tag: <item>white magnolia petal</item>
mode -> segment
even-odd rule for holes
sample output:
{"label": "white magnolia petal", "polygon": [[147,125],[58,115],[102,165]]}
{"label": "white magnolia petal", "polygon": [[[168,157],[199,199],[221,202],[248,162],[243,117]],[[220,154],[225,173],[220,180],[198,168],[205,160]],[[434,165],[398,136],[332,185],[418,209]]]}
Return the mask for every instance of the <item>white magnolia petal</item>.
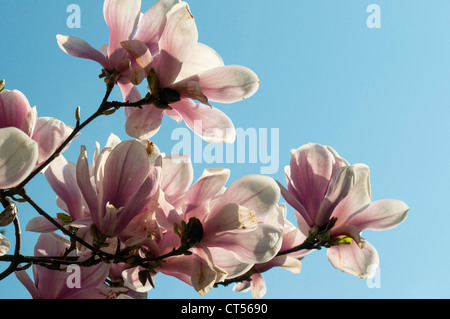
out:
{"label": "white magnolia petal", "polygon": [[379,256],[376,250],[369,242],[365,241],[363,248],[361,248],[353,240],[349,245],[342,244],[331,247],[327,250],[327,256],[331,264],[336,268],[342,271],[361,278],[368,278],[373,276],[379,264]]}
{"label": "white magnolia petal", "polygon": [[0,129],[0,189],[4,189],[12,187],[19,183],[32,172],[38,158],[38,144],[27,135],[17,128],[10,127]]}
{"label": "white magnolia petal", "polygon": [[2,256],[6,254],[10,248],[11,247],[9,242],[7,238],[0,233],[0,256]]}

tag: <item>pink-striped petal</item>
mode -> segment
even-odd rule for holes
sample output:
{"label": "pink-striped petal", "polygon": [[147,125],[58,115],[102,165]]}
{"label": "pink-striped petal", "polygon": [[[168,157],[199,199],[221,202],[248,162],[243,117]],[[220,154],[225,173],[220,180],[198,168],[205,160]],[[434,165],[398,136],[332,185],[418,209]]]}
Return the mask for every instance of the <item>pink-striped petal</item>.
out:
{"label": "pink-striped petal", "polygon": [[155,55],[159,53],[159,49],[158,42],[163,31],[166,23],[166,15],[176,4],[180,3],[180,0],[159,0],[148,9],[144,14],[141,19],[134,39],[144,42],[151,52]]}
{"label": "pink-striped petal", "polygon": [[130,40],[134,33],[139,19],[141,4],[141,0],[106,0],[104,3],[104,17],[110,31],[110,39],[108,49],[108,57],[114,67],[118,68],[126,53],[120,44],[123,41]]}
{"label": "pink-striped petal", "polygon": [[25,119],[31,108],[27,99],[23,93],[17,90],[4,90],[0,92],[0,128],[11,127],[21,128],[22,123]]}

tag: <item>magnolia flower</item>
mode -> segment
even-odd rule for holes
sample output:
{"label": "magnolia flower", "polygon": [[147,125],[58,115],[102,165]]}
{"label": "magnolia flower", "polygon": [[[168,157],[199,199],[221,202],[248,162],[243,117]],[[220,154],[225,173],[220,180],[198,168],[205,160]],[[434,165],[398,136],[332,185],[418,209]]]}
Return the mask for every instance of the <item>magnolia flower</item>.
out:
{"label": "magnolia flower", "polygon": [[[165,113],[180,123],[183,118],[189,128],[209,142],[225,142],[230,143],[235,140],[234,124],[222,111],[210,106],[208,100],[223,103],[232,103],[252,96],[258,89],[259,81],[255,73],[247,68],[235,65],[225,66],[222,59],[214,50],[199,42],[196,25],[187,3],[176,0],[159,0],[140,17],[141,0],[106,0],[104,4],[104,16],[110,31],[110,40],[105,54],[103,49],[96,50],[84,40],[69,36],[57,35],[58,44],[63,51],[72,56],[93,60],[101,64],[106,74],[119,85],[125,101],[135,102],[142,99],[136,85],[149,76],[154,79],[149,87],[154,100],[141,108],[126,108],[125,113],[127,117],[126,130],[131,137],[145,139],[152,137],[160,128]],[[202,102],[196,104],[192,99]]]}
{"label": "magnolia flower", "polygon": [[[234,65],[225,66],[223,60],[214,50],[198,41],[198,33],[194,19],[187,3],[181,2],[172,7],[167,14],[167,21],[158,43],[159,51],[157,55],[153,53],[149,44],[136,39],[120,43],[136,61],[130,81],[134,84],[139,84],[141,80],[147,77],[154,104],[145,106],[141,109],[129,109],[127,115],[126,131],[129,135],[138,138],[147,138],[156,133],[160,126],[163,114],[167,114],[179,122],[184,119],[188,127],[208,142],[222,142],[233,143],[235,138],[233,122],[221,111],[211,106],[208,101],[224,103],[233,103],[252,96],[258,90],[259,80],[255,73],[246,67]],[[140,96],[135,87],[130,87],[129,94],[124,95],[126,100],[139,100]],[[202,125],[195,125],[196,121]],[[201,102],[195,104],[194,100]]]}
{"label": "magnolia flower", "polygon": [[38,118],[37,115],[36,107],[31,108],[29,103],[24,94],[17,90],[4,90],[0,92],[0,167],[0,188],[6,188],[14,186],[24,179],[28,174],[47,160],[70,134],[73,129],[56,119],[47,117]]}
{"label": "magnolia flower", "polygon": [[[229,177],[229,170],[225,169],[205,170],[203,175],[190,187],[176,209],[161,196],[159,200],[160,206],[156,216],[159,224],[168,231],[163,237],[160,248],[162,253],[172,248],[180,246],[180,239],[172,230],[175,226],[181,230],[183,221],[188,224],[188,229],[192,220],[199,222],[192,225],[194,235],[197,241],[192,249],[192,255],[170,258],[157,269],[163,273],[174,276],[193,286],[201,295],[206,294],[216,282],[222,282],[228,275],[247,271],[253,264],[267,262],[275,256],[281,245],[281,231],[272,225],[258,222],[275,211],[279,197],[279,190],[276,183],[269,177],[253,175],[244,177],[236,181],[225,190],[224,186]],[[221,256],[225,253],[232,254],[233,258],[227,260]]]}
{"label": "magnolia flower", "polygon": [[367,241],[360,237],[360,233],[364,230],[386,230],[397,226],[405,220],[409,207],[400,200],[386,199],[371,202],[369,175],[369,169],[366,165],[360,164],[350,165],[330,147],[317,144],[307,144],[291,152],[291,161],[290,166],[286,167],[287,189],[280,185],[282,194],[286,201],[295,209],[299,228],[305,235],[326,229],[329,236],[325,241],[330,247],[327,252],[328,259],[334,267],[358,277],[365,278],[373,276],[379,261],[378,253],[374,247]]}
{"label": "magnolia flower", "polygon": [[[95,153],[93,166],[88,164],[86,147],[82,146],[77,164],[68,163],[63,157],[52,164],[46,173],[47,180],[58,196],[58,205],[70,215],[71,226],[82,227],[94,224],[101,235],[108,237],[116,237],[125,229],[131,220],[145,210],[146,206],[159,187],[160,165],[159,149],[152,142],[131,140],[120,142],[117,137],[112,136],[103,150]],[[32,220],[27,226],[27,230],[40,231],[48,231],[52,229],[48,222],[39,217]]]}
{"label": "magnolia flower", "polygon": [[[46,267],[37,265],[32,265],[34,282],[25,270],[17,271],[15,273],[17,277],[30,293],[33,299],[112,299],[121,294],[126,294],[129,290],[121,288],[112,288],[107,286],[104,282],[108,275],[110,265],[105,263],[101,263],[90,267],[80,267],[78,272],[72,270],[66,267],[62,267],[58,269],[50,269]],[[51,257],[62,256],[70,246],[70,242],[64,238],[54,233],[41,234],[35,246],[35,257]],[[70,257],[77,257],[72,251]],[[79,278],[74,277],[79,276]]]}

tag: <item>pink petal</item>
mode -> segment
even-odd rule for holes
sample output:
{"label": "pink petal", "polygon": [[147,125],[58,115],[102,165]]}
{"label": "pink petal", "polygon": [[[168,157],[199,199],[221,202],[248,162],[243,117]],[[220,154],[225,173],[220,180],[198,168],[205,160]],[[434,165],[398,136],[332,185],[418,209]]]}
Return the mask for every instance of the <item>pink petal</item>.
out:
{"label": "pink petal", "polygon": [[47,160],[56,150],[67,138],[72,132],[73,128],[67,126],[62,122],[56,119],[48,117],[42,117],[37,119],[35,128],[33,134],[32,138],[38,143],[39,147],[39,157],[37,163],[39,165]]}
{"label": "pink petal", "polygon": [[197,42],[192,49],[191,53],[183,62],[182,68],[176,82],[194,75],[200,74],[208,70],[219,67],[224,66],[224,62],[219,54],[207,45]]}
{"label": "pink petal", "polygon": [[208,241],[208,245],[215,247],[223,247],[221,248],[232,250],[238,259],[247,264],[265,263],[274,258],[281,248],[282,240],[282,234],[280,230],[270,225],[260,224],[257,229],[249,232],[239,232],[239,231],[223,233],[217,236],[215,241]]}
{"label": "pink petal", "polygon": [[[53,224],[43,217],[35,217],[28,222],[26,226],[26,231],[41,233],[48,233],[53,232],[58,230],[58,228]],[[58,222],[59,223],[61,223],[61,221],[57,219],[54,220]]]}
{"label": "pink petal", "polygon": [[87,159],[87,154],[85,146],[81,146],[81,150],[77,164],[76,169],[77,184],[86,202],[93,220],[93,224],[98,224],[99,220],[98,212],[99,208],[98,203],[99,199],[97,198],[98,194],[91,181],[90,168]]}
{"label": "pink petal", "polygon": [[235,128],[230,118],[220,110],[203,104],[196,104],[191,100],[182,100],[182,101],[172,104],[174,110],[178,111],[189,128],[209,143],[233,143],[236,138],[236,133]]}
{"label": "pink petal", "polygon": [[[358,186],[359,182],[364,184],[360,179],[364,176],[368,176],[368,167],[364,165],[354,165],[350,166],[344,166],[334,173],[332,179],[331,179],[325,196],[320,207],[319,212],[316,218],[315,225],[324,226],[328,221],[333,212],[334,208],[348,195],[353,188]],[[363,190],[362,196],[369,196],[366,200],[370,202],[370,191]],[[370,186],[365,183],[366,188]]]}
{"label": "pink petal", "polygon": [[15,274],[17,278],[25,287],[29,292],[30,293],[32,298],[35,299],[40,299],[40,295],[34,283],[26,271],[22,270],[23,271],[16,271]]}
{"label": "pink petal", "polygon": [[77,184],[75,167],[71,166],[63,156],[61,155],[54,160],[45,172],[46,179],[56,194],[65,204],[72,219],[75,220],[82,218],[84,213],[81,194]]}
{"label": "pink petal", "polygon": [[133,57],[138,65],[143,69],[144,69],[146,74],[148,74],[151,68],[154,67],[153,62],[153,58],[147,46],[142,42],[138,40],[129,40],[121,42],[122,47]]}
{"label": "pink petal", "polygon": [[258,226],[258,221],[255,212],[249,209],[242,206],[236,204],[230,203],[226,205],[218,212],[209,217],[207,221],[203,226],[204,230],[206,233],[203,240],[214,240],[218,233],[230,231],[250,231],[256,229]]}
{"label": "pink petal", "polygon": [[148,9],[144,14],[141,19],[134,39],[144,42],[154,55],[159,52],[158,42],[163,31],[166,23],[166,15],[172,8],[174,6],[180,2],[180,0],[159,0]]}
{"label": "pink petal", "polygon": [[164,111],[152,105],[144,105],[142,109],[136,109],[128,115],[125,126],[127,134],[132,137],[139,139],[146,139],[150,138],[156,134],[159,130],[163,119]]}
{"label": "pink petal", "polygon": [[11,90],[4,90],[0,92],[0,128],[8,127],[12,127],[21,128],[21,126],[31,108],[27,99],[23,93],[17,90],[9,91]]}
{"label": "pink petal", "polygon": [[38,118],[37,113],[36,107],[34,107],[30,109],[30,110],[27,114],[20,127],[20,129],[24,132],[29,136],[33,136],[33,134],[36,124]]}
{"label": "pink petal", "polygon": [[379,264],[379,257],[377,251],[370,243],[366,241],[362,250],[354,241],[347,245],[342,244],[337,246],[330,247],[327,251],[327,256],[331,264],[336,268],[342,271],[361,278],[368,278],[374,275],[374,272]]}
{"label": "pink petal", "polygon": [[198,75],[198,80],[203,92],[211,102],[212,101],[223,103],[233,103],[250,97],[255,94],[259,87],[259,80],[256,74],[246,67],[235,65],[230,65],[228,66],[217,67],[204,72]]}
{"label": "pink petal", "polygon": [[344,160],[340,158],[336,152],[330,147],[317,144],[307,144],[296,150],[291,151],[291,158],[290,167],[287,171],[288,189],[305,208],[313,222],[315,221],[321,204],[323,199],[326,194],[329,183],[332,177],[337,170],[345,164]]}
{"label": "pink petal", "polygon": [[[191,210],[195,210],[196,207],[207,205],[215,195],[219,192],[228,180],[230,173],[229,169],[205,169],[202,175],[192,186],[186,194],[185,201],[185,205]],[[196,215],[191,211],[189,211],[190,216],[194,216]],[[204,216],[195,216],[202,220]]]}
{"label": "pink petal", "polygon": [[120,42],[131,39],[136,29],[139,17],[141,5],[141,0],[129,0],[125,1],[121,0],[106,0],[103,8],[105,20],[110,30],[110,40],[108,48],[108,56],[113,66],[117,68],[120,64],[126,53],[126,51],[121,47]]}
{"label": "pink petal", "polygon": [[170,55],[179,61],[184,62],[185,58],[190,52],[192,48],[198,40],[198,33],[195,21],[190,11],[189,6],[186,2],[182,2],[173,6],[167,15],[167,21],[160,39],[160,50],[165,51]]}
{"label": "pink petal", "polygon": [[258,220],[264,219],[266,215],[272,213],[277,209],[277,205],[280,197],[280,190],[276,182],[271,177],[260,175],[249,175],[240,178],[231,184],[226,190],[222,196],[215,200],[212,210],[214,212],[219,210],[228,203],[234,203],[252,210],[256,213]]}
{"label": "pink petal", "polygon": [[114,148],[105,163],[103,183],[103,203],[110,202],[114,207],[119,208],[125,206],[138,190],[144,181],[149,171],[149,165],[148,156],[144,146],[138,141],[131,140],[122,142]]}
{"label": "pink petal", "polygon": [[70,36],[62,35],[57,35],[57,42],[59,46],[63,51],[69,55],[76,57],[93,60],[97,62],[103,66],[107,70],[112,71],[112,67],[110,63],[104,54],[94,48],[88,43],[82,39]]}
{"label": "pink petal", "polygon": [[375,230],[377,231],[390,229],[395,227],[402,223],[406,219],[409,208],[404,202],[398,200],[388,199],[374,201],[363,211],[355,215],[350,217],[346,223],[354,225],[360,230],[365,229]]}
{"label": "pink petal", "polygon": [[352,165],[352,166],[353,174],[351,181],[351,188],[346,197],[340,201],[332,213],[331,217],[336,217],[337,221],[335,227],[339,227],[343,225],[348,225],[352,215],[361,211],[367,207],[371,203],[370,193],[369,168],[363,164]]}
{"label": "pink petal", "polygon": [[251,283],[252,295],[253,299],[259,299],[263,298],[267,291],[266,285],[264,280],[261,274],[257,273],[251,276]]}
{"label": "pink petal", "polygon": [[163,158],[162,163],[162,172],[161,189],[172,204],[186,193],[193,180],[193,169],[190,157],[185,155],[179,155],[173,154],[167,156]]}
{"label": "pink petal", "polygon": [[223,270],[216,266],[213,261],[209,250],[200,248],[196,248],[194,255],[193,266],[191,278],[192,284],[195,290],[202,296],[209,292],[213,287],[216,281],[220,281],[227,274]]}

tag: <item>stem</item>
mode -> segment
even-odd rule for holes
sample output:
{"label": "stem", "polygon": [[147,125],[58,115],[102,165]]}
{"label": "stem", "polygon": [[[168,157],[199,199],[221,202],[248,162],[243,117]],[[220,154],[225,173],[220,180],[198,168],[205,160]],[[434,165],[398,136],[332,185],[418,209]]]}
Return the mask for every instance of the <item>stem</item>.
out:
{"label": "stem", "polygon": [[20,194],[24,200],[28,202],[40,215],[44,217],[60,230],[66,235],[75,240],[84,246],[92,251],[96,251],[94,247],[75,235],[64,227],[50,216],[39,206],[27,195],[25,191],[21,191]]}
{"label": "stem", "polygon": [[0,281],[12,274],[13,272],[17,270],[17,268],[20,264],[19,258],[20,254],[21,246],[21,235],[20,224],[17,215],[13,222],[14,223],[15,231],[15,235],[16,239],[15,244],[15,249],[13,257],[9,266],[5,271],[0,274]]}

